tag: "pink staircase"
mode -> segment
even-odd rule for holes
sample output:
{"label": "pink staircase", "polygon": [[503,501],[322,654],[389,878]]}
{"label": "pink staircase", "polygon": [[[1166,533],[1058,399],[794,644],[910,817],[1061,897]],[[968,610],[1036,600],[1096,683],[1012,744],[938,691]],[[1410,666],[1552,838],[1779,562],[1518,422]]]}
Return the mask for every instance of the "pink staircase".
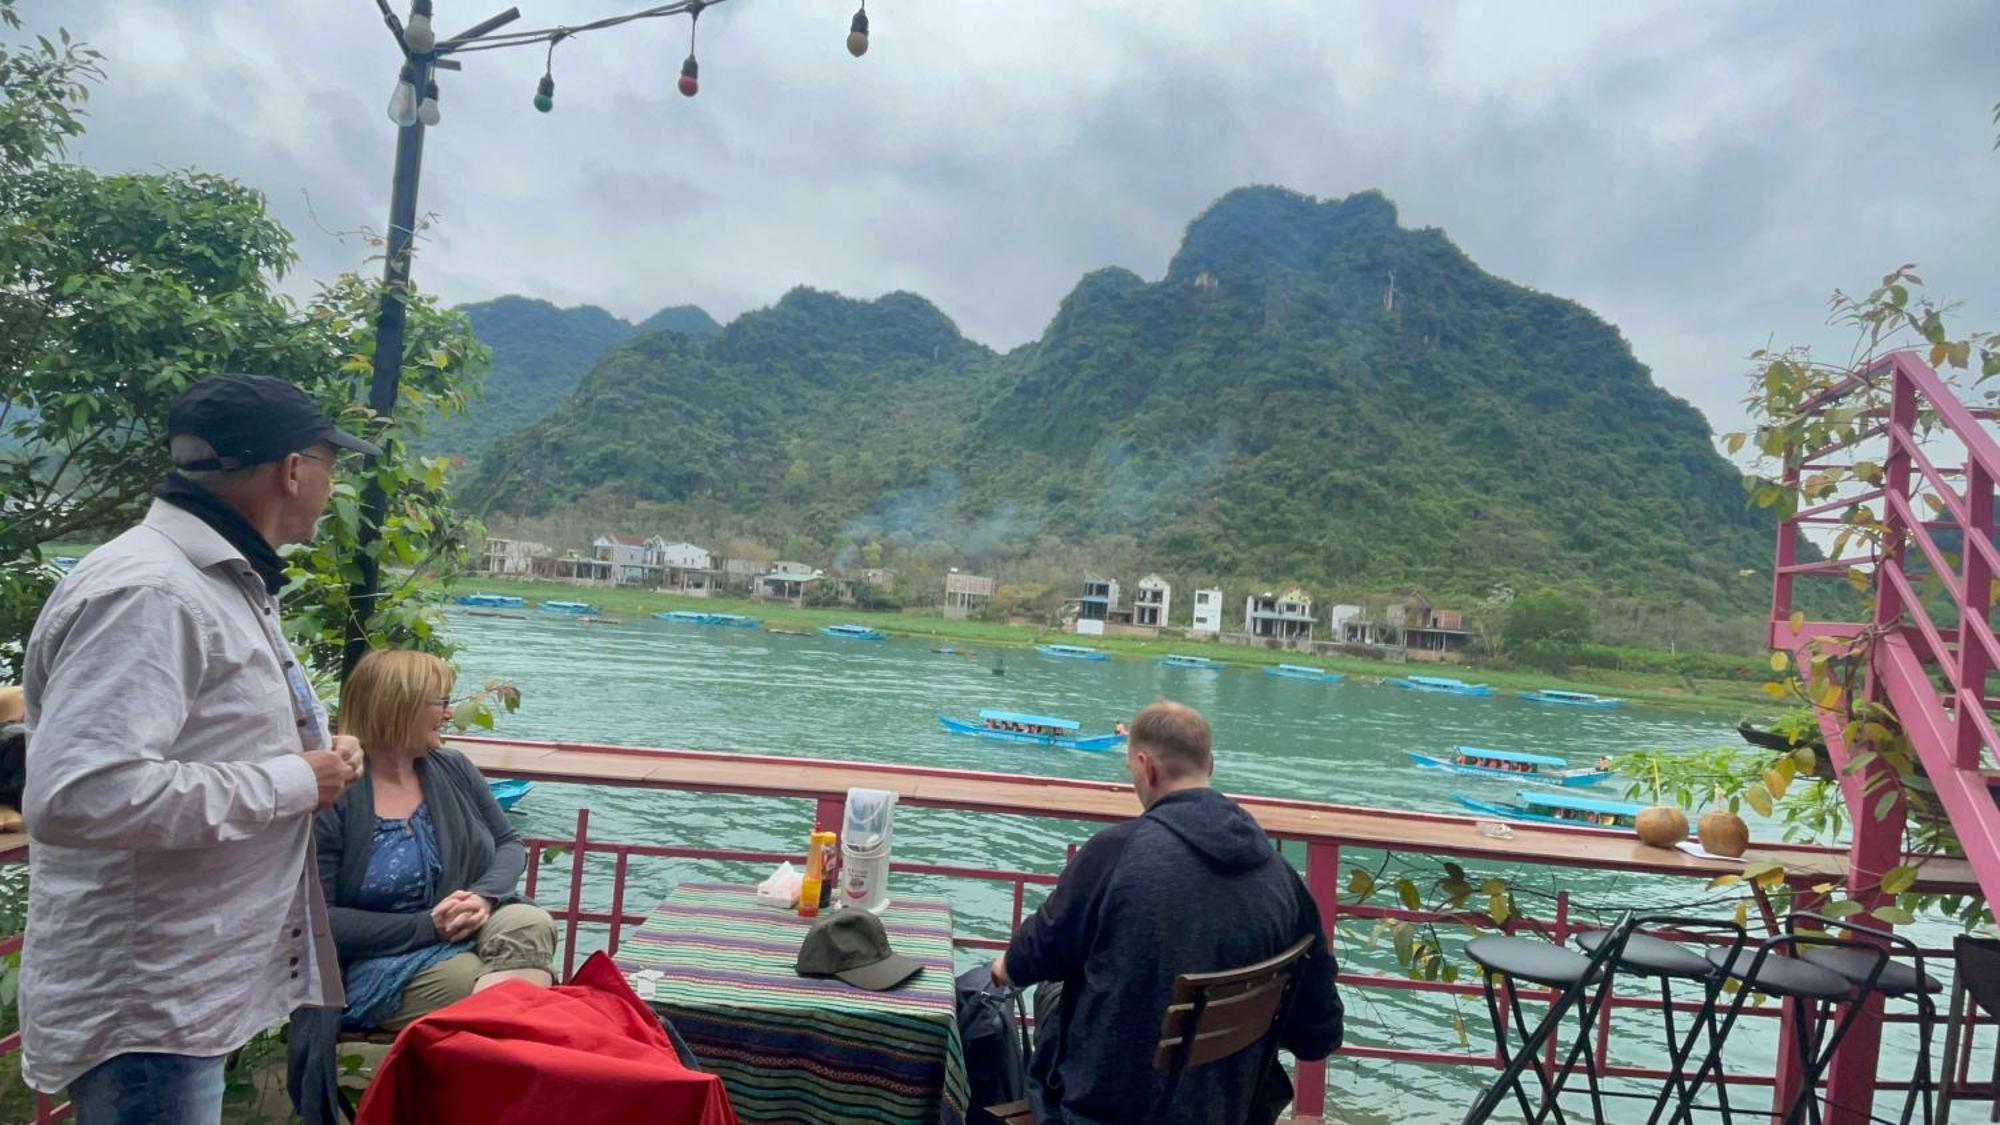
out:
{"label": "pink staircase", "polygon": [[[1995,481],[2000,478],[2000,446],[1984,422],[1993,412],[1965,406],[1941,378],[1912,352],[1897,352],[1858,370],[1812,407],[1819,413],[1864,403],[1872,407],[1861,440],[1806,453],[1792,473],[1824,471],[1831,455],[1879,456],[1881,486],[1798,511],[1780,529],[1770,641],[1798,656],[1802,667],[1809,641],[1861,634],[1861,624],[1814,622],[1792,629],[1793,582],[1799,575],[1841,573],[1855,567],[1869,574],[1876,603],[1873,625],[1880,632],[1865,678],[1867,698],[1887,706],[1900,720],[1943,811],[1960,839],[1988,900],[2000,903],[2000,809],[1994,714],[2000,700],[1987,696],[1989,676],[2000,667],[2000,645],[1990,621],[1993,581],[2000,572],[2000,554],[1993,542]],[[1799,563],[1796,559],[1802,530],[1842,525],[1841,511],[1865,504],[1885,526],[1885,550],[1870,558]],[[1842,746],[1839,717],[1829,715],[1821,722],[1837,762],[1848,761],[1854,748]],[[1874,821],[1872,808],[1854,808],[1857,837]],[[1955,559],[1939,545],[1940,532],[1958,540]],[[1927,600],[1919,595],[1927,574],[1935,584]]]}
{"label": "pink staircase", "polygon": [[[1995,481],[2000,478],[2000,448],[1986,424],[1996,412],[1967,406],[1933,369],[1911,352],[1897,352],[1856,370],[1808,407],[1809,416],[1861,408],[1858,431],[1792,459],[1786,484],[1796,489],[1802,477],[1867,461],[1880,466],[1879,483],[1855,481],[1834,498],[1802,508],[1782,522],[1778,538],[1770,645],[1792,654],[1800,675],[1807,675],[1812,651],[1859,638],[1870,656],[1859,680],[1862,698],[1887,707],[1900,721],[1934,797],[1916,793],[1926,815],[1948,818],[1988,902],[2000,902],[2000,785],[1994,715],[2000,699],[1988,694],[1988,680],[2000,666],[2000,644],[1991,625],[1992,591],[2000,560],[1993,542]],[[1849,774],[1845,768],[1867,747],[1846,745],[1841,712],[1822,710],[1820,726],[1841,778],[1853,832],[1848,880],[1850,894],[1872,907],[1888,900],[1879,887],[1882,873],[1901,861],[1909,809],[1902,799],[1881,819],[1875,814],[1892,772],[1878,759]],[[1793,612],[1794,583],[1810,576],[1864,579],[1876,602],[1871,622],[1796,622]],[[1868,509],[1883,526],[1882,549],[1861,558],[1799,562],[1802,535],[1815,529],[1837,529],[1855,505]],[[1873,1091],[1879,1030],[1871,1020],[1844,1045],[1831,1077],[1835,1105],[1866,1108]],[[1829,1121],[1859,1121],[1850,1108],[1833,1112]]]}

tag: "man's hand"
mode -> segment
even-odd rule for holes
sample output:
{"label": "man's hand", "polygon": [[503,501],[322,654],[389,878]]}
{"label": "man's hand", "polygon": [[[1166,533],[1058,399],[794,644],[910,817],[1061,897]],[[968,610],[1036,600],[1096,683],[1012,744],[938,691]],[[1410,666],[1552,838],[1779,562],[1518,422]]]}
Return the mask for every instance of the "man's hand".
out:
{"label": "man's hand", "polygon": [[358,779],[365,770],[365,755],[358,739],[350,735],[337,735],[333,737],[331,750],[352,768],[352,779]]}
{"label": "man's hand", "polygon": [[312,770],[318,786],[318,807],[322,809],[329,807],[359,775],[359,767],[335,751],[314,751],[305,753],[303,757]]}
{"label": "man's hand", "polygon": [[995,958],[992,964],[990,974],[993,981],[1001,985],[1006,986],[1011,984],[1006,972],[1005,961],[1005,955],[1003,954]]}

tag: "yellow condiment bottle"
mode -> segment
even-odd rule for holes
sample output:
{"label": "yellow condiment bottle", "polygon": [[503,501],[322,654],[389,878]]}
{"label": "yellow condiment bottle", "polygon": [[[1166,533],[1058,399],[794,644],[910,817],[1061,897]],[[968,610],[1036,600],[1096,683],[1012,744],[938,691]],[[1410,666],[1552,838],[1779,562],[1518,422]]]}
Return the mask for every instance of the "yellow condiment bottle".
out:
{"label": "yellow condiment bottle", "polygon": [[822,847],[822,838],[832,836],[816,827],[809,837],[805,874],[800,887],[797,911],[799,917],[816,917],[819,911],[822,883],[826,873],[825,862],[825,851]]}

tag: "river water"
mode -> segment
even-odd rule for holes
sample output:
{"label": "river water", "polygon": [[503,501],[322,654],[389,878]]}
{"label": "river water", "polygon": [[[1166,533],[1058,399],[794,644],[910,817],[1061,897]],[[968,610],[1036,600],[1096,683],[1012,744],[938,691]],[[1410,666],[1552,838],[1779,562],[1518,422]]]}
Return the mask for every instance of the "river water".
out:
{"label": "river water", "polygon": [[[452,613],[449,634],[462,645],[460,692],[500,679],[521,687],[523,707],[500,724],[504,735],[752,752],[1116,781],[1124,778],[1122,753],[1087,754],[946,735],[936,718],[991,707],[1070,717],[1097,733],[1159,697],[1200,708],[1214,726],[1218,786],[1226,791],[1420,811],[1457,812],[1453,791],[1504,798],[1511,786],[1411,768],[1404,753],[1466,744],[1557,754],[1578,763],[1643,748],[1689,749],[1727,744],[1736,736],[1726,721],[1630,706],[1614,711],[1548,706],[1510,697],[1470,698],[1416,693],[1354,680],[1330,684],[1277,678],[1252,670],[1188,671],[1133,658],[1093,662],[1049,659],[1026,649],[988,649],[969,656],[938,654],[917,640],[858,641],[640,621],[606,626],[532,613],[527,621]],[[591,836],[624,842],[754,849],[802,850],[810,813],[800,802],[541,784],[521,804],[516,817],[534,835],[568,838],[579,806],[591,808]],[[1050,821],[905,808],[896,815],[899,859],[1054,872],[1085,829]],[[1488,1073],[1469,1069],[1342,1059],[1333,1064],[1328,1120],[1352,1122],[1456,1122]],[[1424,993],[1348,989],[1349,1042],[1460,1051],[1460,1019],[1475,1050],[1491,1049],[1483,1003]],[[1549,894],[1566,888],[1582,918],[1705,898],[1701,883],[1542,868],[1474,867],[1470,878],[1512,877],[1523,909],[1546,918]],[[1012,893],[1004,886],[899,877],[892,889],[950,894],[959,933],[1004,938]],[[626,906],[643,910],[683,878],[761,878],[748,867],[656,861],[635,863]],[[1335,946],[1345,971],[1398,972],[1391,943],[1370,924],[1342,929]],[[1618,1016],[1618,1061],[1658,1064],[1656,1013]],[[1414,856],[1389,859],[1385,882],[1404,872],[1426,887],[1440,876],[1439,862]],[[1756,1070],[1770,1071],[1762,1026],[1743,1031]],[[605,905],[611,864],[593,867],[586,900]],[[566,886],[567,860],[543,870],[545,902]],[[1384,856],[1344,852],[1343,865],[1379,865]],[[1468,932],[1444,934],[1451,956]]]}

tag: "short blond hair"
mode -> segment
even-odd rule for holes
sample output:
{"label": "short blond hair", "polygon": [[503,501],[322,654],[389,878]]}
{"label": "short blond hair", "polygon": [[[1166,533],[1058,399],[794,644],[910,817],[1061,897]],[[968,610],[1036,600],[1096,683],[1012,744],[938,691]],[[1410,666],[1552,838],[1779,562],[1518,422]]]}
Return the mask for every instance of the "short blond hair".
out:
{"label": "short blond hair", "polygon": [[366,751],[413,749],[436,720],[424,713],[437,699],[448,697],[455,683],[456,673],[448,663],[432,654],[411,650],[377,649],[365,654],[350,673],[342,691],[337,732],[355,737]]}
{"label": "short blond hair", "polygon": [[1159,763],[1170,777],[1181,778],[1196,774],[1207,776],[1213,772],[1212,733],[1208,721],[1194,708],[1173,701],[1159,700],[1141,710],[1133,719],[1128,732],[1129,744],[1133,749],[1147,754]]}
{"label": "short blond hair", "polygon": [[21,722],[25,714],[25,695],[23,687],[16,685],[0,685],[0,724],[5,724]]}

